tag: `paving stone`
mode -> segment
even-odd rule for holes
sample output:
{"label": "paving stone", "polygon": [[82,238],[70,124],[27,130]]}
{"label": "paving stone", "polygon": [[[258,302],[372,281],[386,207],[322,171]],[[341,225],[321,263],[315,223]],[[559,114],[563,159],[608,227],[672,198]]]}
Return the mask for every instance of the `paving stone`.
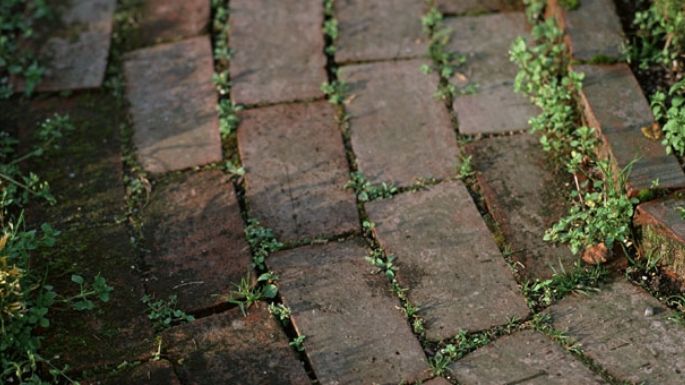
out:
{"label": "paving stone", "polygon": [[566,43],[575,59],[585,61],[613,59],[620,59],[622,55],[622,46],[624,42],[623,29],[614,2],[610,0],[583,0],[576,10],[567,10],[561,5],[562,1],[556,0],[548,0],[548,11],[558,22],[566,34]]}
{"label": "paving stone", "polygon": [[634,217],[633,224],[641,226],[640,241],[641,254],[655,259],[662,268],[671,276],[682,283],[685,287],[685,220],[681,217],[679,209],[685,206],[685,199],[678,197],[663,199],[651,201],[639,204]]}
{"label": "paving stone", "polygon": [[425,381],[424,385],[451,385],[451,383],[441,377],[436,377],[426,382]]}
{"label": "paving stone", "polygon": [[674,321],[668,318],[675,314],[641,289],[625,281],[619,281],[603,288],[598,294],[590,296],[578,295],[568,297],[547,310],[553,320],[553,326],[581,344],[584,354],[619,380],[650,385],[671,385],[682,384],[685,380],[685,329]]}
{"label": "paving stone", "polygon": [[468,15],[485,13],[489,12],[506,11],[521,10],[523,3],[515,0],[436,0],[437,7],[443,14],[456,15]]}
{"label": "paving stone", "polygon": [[395,263],[398,268],[397,279],[403,287],[408,287],[408,299],[420,308],[420,314],[426,320],[426,337],[431,340],[440,340],[454,336],[461,330],[475,331],[487,329],[505,323],[513,316],[523,319],[528,315],[529,310],[505,261],[462,181],[442,183],[425,191],[402,194],[391,199],[372,202],[366,205],[368,215],[376,226],[374,231],[381,245],[387,253],[398,257]]}
{"label": "paving stone", "polygon": [[277,323],[268,312],[265,304],[259,303],[249,308],[245,318],[238,308],[207,317],[165,331],[162,335],[164,354],[177,364],[177,374],[182,383],[186,385],[227,384],[244,385],[307,385],[311,383],[301,363],[297,359],[293,350],[289,347],[287,338]]}
{"label": "paving stone", "polygon": [[55,11],[59,16],[59,24],[50,27],[44,34],[46,38],[40,38],[37,49],[39,60],[47,68],[43,79],[37,87],[37,91],[54,91],[96,88],[100,86],[104,79],[109,51],[112,28],[112,20],[117,0],[72,0],[67,2],[63,1],[56,5]]}
{"label": "paving stone", "polygon": [[423,2],[411,0],[340,0],[335,2],[335,16],[338,22],[339,34],[335,42],[336,50],[335,58],[338,63],[344,63],[377,60],[387,60],[403,58],[413,58],[427,55],[428,39],[422,29],[421,18],[425,11]]}
{"label": "paving stone", "polygon": [[[625,64],[605,65],[582,65],[574,67],[574,70],[585,74],[581,96],[585,117],[590,126],[599,129],[603,135],[603,152],[611,154],[617,167],[622,169],[635,160],[627,180],[630,194],[636,194],[639,190],[650,189],[654,180],[658,180],[659,189],[671,189],[685,187],[685,176],[675,157],[667,154],[659,141],[646,138],[641,130],[642,127],[651,126],[654,121],[649,105],[629,67]],[[621,100],[617,105],[616,100]]]}
{"label": "paving stone", "polygon": [[325,70],[324,38],[322,33],[323,15],[323,3],[319,0],[231,0],[230,5],[230,42],[232,53],[230,64],[232,100],[240,104],[260,104],[317,98],[322,96],[320,85],[328,79]]}
{"label": "paving stone", "polygon": [[465,151],[473,157],[472,163],[477,175],[478,182],[490,212],[502,231],[507,242],[511,247],[512,257],[525,266],[523,272],[529,279],[550,277],[562,267],[571,268],[577,260],[566,246],[556,246],[543,240],[544,231],[549,228],[560,218],[566,214],[568,206],[568,180],[550,166],[549,154],[545,153],[534,136],[525,133],[519,135],[482,139],[467,145]]}
{"label": "paving stone", "polygon": [[465,385],[514,384],[539,385],[597,385],[606,383],[562,348],[542,334],[528,330],[511,335],[502,337],[491,344],[472,353],[451,365],[452,373],[459,383]]}
{"label": "paving stone", "polygon": [[149,361],[132,368],[116,374],[105,379],[93,381],[81,382],[85,385],[119,385],[123,384],[132,385],[181,385],[174,372],[173,368],[169,362],[165,360]]}
{"label": "paving stone", "polygon": [[457,70],[461,74],[450,81],[459,88],[475,83],[478,90],[474,93],[455,97],[453,104],[459,123],[459,131],[464,134],[498,133],[528,129],[528,120],[540,112],[525,96],[513,92],[513,82],[517,70],[515,65],[508,59],[513,37],[526,35],[528,27],[524,13],[516,12],[477,16],[471,16],[446,19],[445,26],[452,31],[452,37],[448,45],[447,50],[466,56],[467,62]]}
{"label": "paving stone", "polygon": [[279,288],[283,301],[292,311],[292,323],[299,335],[307,335],[304,344],[306,353],[321,384],[385,384],[406,383],[427,378],[430,372],[424,353],[399,309],[400,303],[390,290],[386,279],[381,274],[374,274],[364,257],[369,252],[360,240],[349,240],[341,243],[333,242],[323,245],[307,246],[273,254],[266,263],[279,275]]}
{"label": "paving stone", "polygon": [[288,241],[349,232],[358,228],[358,217],[353,193],[344,187],[348,179],[348,171],[341,134],[337,127],[334,108],[324,100],[315,103],[283,105],[248,110],[241,113],[241,123],[238,129],[238,141],[241,158],[246,170],[246,197],[249,204],[251,215],[260,220],[262,224],[272,229],[280,240]]}
{"label": "paving stone", "polygon": [[146,170],[152,173],[159,173],[183,169],[218,161],[222,158],[217,109],[217,96],[212,82],[213,68],[212,52],[209,38],[204,36],[134,51],[126,55],[124,67],[127,80],[127,95],[130,102],[134,126],[134,143],[137,149],[138,159]]}
{"label": "paving stone", "polygon": [[160,298],[166,298],[171,294],[177,295],[180,308],[186,311],[197,311],[226,301],[219,294],[228,294],[239,280],[251,271],[251,257],[249,247],[245,239],[243,224],[237,200],[230,181],[222,172],[215,170],[176,176],[155,187],[143,217],[143,230],[147,244],[146,264],[150,267],[149,289]]}
{"label": "paving stone", "polygon": [[424,75],[419,70],[423,60],[406,61],[345,66],[340,71],[341,78],[349,85],[350,100],[347,106],[351,135],[351,143],[360,168],[370,182],[391,182],[405,186],[413,183],[420,178],[445,178],[455,174],[458,165],[459,151],[448,111],[440,101],[435,98],[438,81],[436,74]]}
{"label": "paving stone", "polygon": [[170,2],[167,0],[151,0],[145,2],[143,6],[141,19],[138,25],[139,33],[143,41],[148,44],[158,43],[164,41],[169,41],[196,36],[205,33],[210,22],[210,1],[206,0],[189,0],[178,2]]}

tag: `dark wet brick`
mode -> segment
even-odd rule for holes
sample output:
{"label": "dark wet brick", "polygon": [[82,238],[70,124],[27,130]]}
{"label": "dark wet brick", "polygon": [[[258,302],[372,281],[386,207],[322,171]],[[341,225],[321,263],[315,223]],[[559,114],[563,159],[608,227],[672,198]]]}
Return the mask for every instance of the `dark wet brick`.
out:
{"label": "dark wet brick", "polygon": [[179,306],[186,311],[197,311],[225,301],[225,295],[234,289],[233,285],[251,271],[249,247],[245,240],[243,225],[237,200],[231,183],[223,173],[215,170],[176,176],[169,178],[154,188],[150,201],[143,214],[143,231],[147,245],[146,264],[150,267],[148,286],[157,297],[166,298],[170,295],[177,295]]}
{"label": "dark wet brick", "polygon": [[351,240],[342,243],[332,242],[322,245],[307,246],[273,254],[267,263],[279,276],[279,288],[284,303],[291,308],[293,325],[300,335],[306,335],[304,349],[321,384],[369,384],[373,383],[392,384],[426,378],[430,371],[424,353],[399,309],[400,303],[390,290],[386,279],[381,274],[373,274],[370,265],[363,259],[368,252],[361,241]]}
{"label": "dark wet brick", "polygon": [[258,303],[249,309],[246,317],[236,308],[227,312],[214,315],[167,330],[161,336],[163,343],[163,354],[178,366],[176,371],[181,382],[186,385],[228,384],[243,385],[309,385],[310,381],[292,349],[288,346],[288,340],[281,328],[268,312],[264,303]]}
{"label": "dark wet brick", "polygon": [[591,296],[575,295],[569,297],[545,311],[552,316],[554,328],[577,341],[582,348],[583,353],[617,379],[634,383],[669,385],[682,384],[685,380],[685,329],[670,317],[675,315],[673,311],[666,308],[657,300],[641,289],[625,281],[619,281],[603,288],[600,292]]}
{"label": "dark wet brick", "polygon": [[550,278],[555,271],[573,266],[577,258],[572,255],[567,247],[554,245],[543,240],[544,233],[560,218],[565,215],[568,204],[568,179],[562,176],[560,171],[553,171],[548,154],[543,151],[536,138],[528,134],[491,138],[476,141],[466,146],[466,152],[473,157],[473,166],[477,174],[478,182],[490,213],[498,224],[509,246],[512,257],[525,266],[524,273],[528,278]]}
{"label": "dark wet brick", "polygon": [[138,32],[142,40],[148,44],[152,44],[165,41],[171,41],[196,36],[206,32],[210,21],[210,0],[188,0],[176,2],[165,0],[149,0],[144,3],[142,11],[142,17],[138,24]]}
{"label": "dark wet brick", "polygon": [[476,331],[507,323],[512,317],[525,318],[529,311],[512,275],[491,234],[481,217],[471,197],[461,181],[443,183],[424,191],[402,194],[390,199],[367,203],[366,208],[370,219],[375,225],[375,234],[386,253],[397,257],[395,263],[398,268],[397,278],[401,285],[409,289],[407,294],[410,301],[420,308],[419,314],[426,320],[426,337],[431,340],[440,340],[454,336],[461,330]]}
{"label": "dark wet brick", "polygon": [[159,173],[184,169],[222,160],[221,143],[216,107],[217,97],[212,81],[213,69],[212,52],[209,37],[205,36],[133,51],[125,56],[124,68],[127,82],[127,95],[130,103],[134,127],[134,143],[136,147],[138,159],[146,170],[153,173]]}
{"label": "dark wet brick", "polygon": [[436,3],[440,11],[446,14],[455,15],[474,14],[478,14],[490,12],[505,11],[521,10],[523,6],[522,2],[514,0],[436,0]]}
{"label": "dark wet brick", "polygon": [[425,10],[423,2],[412,0],[339,0],[334,2],[335,8],[335,16],[339,24],[339,35],[334,43],[336,47],[335,60],[340,63],[418,57],[427,55],[428,40],[422,29],[421,18]]}
{"label": "dark wet brick", "polygon": [[232,54],[230,62],[231,84],[231,97],[238,104],[259,104],[310,99],[322,96],[320,85],[327,80],[325,69],[324,39],[322,30],[323,18],[323,3],[319,0],[231,0],[230,5],[230,43]]}
{"label": "dark wet brick", "polygon": [[351,143],[360,169],[372,183],[392,182],[406,187],[421,178],[445,178],[455,174],[458,163],[459,151],[448,111],[441,102],[434,97],[438,80],[435,74],[423,75],[418,68],[426,62],[420,60],[405,61],[345,66],[340,71],[341,78],[348,83],[350,100],[346,108],[350,116]]}
{"label": "dark wet brick", "polygon": [[161,360],[157,361],[149,361],[136,366],[130,369],[124,370],[101,380],[87,381],[82,381],[82,385],[120,385],[124,384],[129,385],[181,385],[174,372],[172,365],[167,360]]}
{"label": "dark wet brick", "polygon": [[348,169],[341,134],[337,127],[334,109],[328,102],[322,101],[313,103],[284,105],[253,109],[241,113],[241,123],[238,129],[238,140],[241,158],[246,170],[246,195],[251,215],[260,220],[263,225],[273,229],[278,238],[284,241],[292,241],[324,235],[339,234],[355,230],[359,226],[354,194],[344,187],[348,179]]}

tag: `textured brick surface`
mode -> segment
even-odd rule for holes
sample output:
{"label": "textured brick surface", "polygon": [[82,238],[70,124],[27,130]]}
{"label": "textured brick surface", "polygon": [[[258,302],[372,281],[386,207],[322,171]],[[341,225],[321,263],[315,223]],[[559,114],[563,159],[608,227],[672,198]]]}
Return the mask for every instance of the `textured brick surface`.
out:
{"label": "textured brick surface", "polygon": [[143,41],[149,44],[164,41],[169,41],[196,36],[206,32],[210,21],[210,1],[206,0],[188,0],[177,2],[171,2],[167,0],[151,0],[145,2],[143,6],[142,17],[140,21],[138,30]]}
{"label": "textured brick surface", "polygon": [[241,114],[241,123],[237,133],[241,158],[246,169],[246,195],[251,215],[260,220],[262,224],[273,229],[280,240],[287,241],[348,232],[358,228],[358,219],[353,192],[344,188],[348,178],[348,170],[341,135],[337,127],[334,110],[329,103],[323,101],[307,104],[282,105],[249,110]]}
{"label": "textured brick surface", "polygon": [[228,294],[239,280],[251,271],[249,247],[245,241],[243,225],[238,204],[232,185],[221,171],[207,171],[174,177],[155,187],[143,217],[143,230],[147,244],[146,264],[151,268],[148,286],[157,297],[166,298],[172,294],[178,295],[179,307],[187,311],[195,311],[226,301],[220,294]]}
{"label": "textured brick surface", "polygon": [[127,83],[127,95],[130,102],[135,132],[133,137],[139,161],[148,172],[157,173],[179,170],[222,160],[221,145],[216,108],[217,96],[212,82],[213,68],[211,45],[208,37],[200,37],[134,51],[126,55],[124,67]]}
{"label": "textured brick surface", "polygon": [[370,267],[364,259],[368,252],[361,241],[352,240],[341,243],[331,242],[325,245],[308,246],[276,253],[266,263],[280,276],[279,287],[283,302],[292,309],[292,322],[299,335],[307,335],[304,345],[308,357],[321,384],[359,384],[412,382],[429,374],[430,370],[421,347],[399,309],[400,304],[389,289],[387,281],[382,275],[372,275]]}
{"label": "textured brick surface", "polygon": [[513,37],[527,34],[527,27],[524,14],[516,12],[477,16],[460,17],[445,20],[445,24],[452,32],[452,37],[448,45],[447,50],[466,56],[467,62],[457,70],[462,76],[456,76],[450,81],[459,87],[464,87],[468,84],[475,84],[479,88],[475,94],[461,95],[455,97],[453,104],[459,123],[459,131],[464,134],[496,133],[528,129],[528,120],[540,112],[524,96],[513,92],[513,82],[516,72],[516,66],[510,61],[508,53]]}
{"label": "textured brick surface", "polygon": [[432,379],[431,380],[424,383],[426,385],[450,385],[452,384],[445,379],[441,377],[437,377]]}
{"label": "textured brick surface", "polygon": [[302,363],[298,361],[294,352],[288,345],[288,340],[281,328],[268,312],[264,303],[258,303],[249,309],[246,317],[237,309],[203,318],[165,331],[161,336],[163,343],[163,354],[178,365],[175,371],[183,384],[192,385],[219,384],[252,385],[307,385],[311,383],[304,370]]}
{"label": "textured brick surface", "polygon": [[521,10],[523,3],[515,0],[436,0],[436,3],[440,11],[446,14],[456,14],[460,15],[467,14],[477,14],[489,12],[504,11]]}
{"label": "textured brick surface", "polygon": [[[682,384],[685,380],[685,329],[669,318],[673,313],[644,291],[624,281],[619,281],[603,288],[601,292],[590,297],[574,295],[553,306],[547,311],[552,317],[554,327],[580,343],[584,353],[618,379],[635,383],[670,385]],[[653,311],[652,317],[645,313],[648,308]]]}
{"label": "textured brick surface", "polygon": [[575,59],[586,61],[597,60],[605,60],[609,58],[617,59],[622,57],[622,45],[624,41],[622,26],[616,10],[616,6],[612,0],[586,0],[579,2],[579,7],[574,10],[567,10],[561,5],[559,0],[548,0],[548,12],[554,16],[566,34],[566,43]]}
{"label": "textured brick surface", "polygon": [[459,156],[455,134],[452,128],[449,113],[442,103],[434,97],[437,87],[437,77],[433,74],[424,76],[419,69],[424,60],[407,61],[346,66],[341,69],[341,77],[349,86],[350,101],[347,106],[347,111],[350,116],[351,143],[361,170],[371,182],[392,182],[402,185],[409,185],[419,178],[444,178],[455,174]]}
{"label": "textured brick surface", "polygon": [[512,335],[503,337],[486,347],[482,348],[451,365],[452,373],[459,383],[465,385],[516,384],[539,385],[598,385],[606,383],[558,345],[542,334],[532,331],[523,331]]}
{"label": "textured brick surface", "polygon": [[440,340],[454,336],[462,329],[473,331],[487,329],[495,325],[504,324],[513,316],[523,319],[528,315],[528,309],[513,277],[468,192],[460,181],[439,184],[426,191],[402,194],[391,199],[372,202],[366,205],[369,217],[375,224],[375,232],[386,253],[397,256],[398,280],[408,290],[409,300],[421,309],[419,313],[426,320],[426,338],[433,340]]}
{"label": "textured brick surface", "polygon": [[411,0],[340,0],[335,2],[335,16],[339,24],[339,35],[335,43],[337,49],[335,57],[337,62],[351,62],[419,57],[427,54],[428,40],[422,29],[421,18],[425,10],[423,2]]}
{"label": "textured brick surface", "polygon": [[543,240],[544,232],[566,213],[570,185],[565,184],[571,181],[551,168],[549,155],[542,150],[537,138],[527,134],[490,138],[476,141],[466,146],[466,152],[473,156],[473,165],[490,213],[498,224],[511,248],[512,257],[525,266],[524,273],[528,278],[548,278],[562,267],[572,267],[577,258],[572,255],[566,246],[556,246]]}
{"label": "textured brick surface", "polygon": [[685,199],[679,198],[670,198],[668,199],[655,200],[639,204],[636,211],[635,222],[639,224],[648,225],[655,225],[661,227],[669,236],[678,241],[685,243],[685,222],[681,216],[679,210],[680,207],[685,207]]}
{"label": "textured brick surface", "polygon": [[286,101],[308,99],[322,96],[320,85],[327,80],[325,69],[324,41],[322,29],[323,19],[323,3],[318,0],[235,0],[230,2],[230,45],[233,52],[230,63],[232,89],[231,93],[233,101],[243,104],[273,103]]}
{"label": "textured brick surface", "polygon": [[653,181],[658,180],[660,188],[678,188],[685,187],[685,176],[675,157],[667,154],[659,141],[649,139],[642,134],[641,128],[652,124],[654,120],[647,101],[629,67],[625,64],[603,66],[599,65],[582,65],[574,67],[575,71],[586,73],[581,96],[585,117],[591,127],[598,128],[603,135],[604,151],[611,154],[618,167],[622,169],[635,160],[628,178],[628,187],[633,194],[642,189],[649,189]]}
{"label": "textured brick surface", "polygon": [[135,367],[118,373],[105,379],[93,381],[89,381],[81,382],[85,385],[120,385],[124,384],[131,385],[181,385],[174,372],[172,365],[166,360],[146,362]]}

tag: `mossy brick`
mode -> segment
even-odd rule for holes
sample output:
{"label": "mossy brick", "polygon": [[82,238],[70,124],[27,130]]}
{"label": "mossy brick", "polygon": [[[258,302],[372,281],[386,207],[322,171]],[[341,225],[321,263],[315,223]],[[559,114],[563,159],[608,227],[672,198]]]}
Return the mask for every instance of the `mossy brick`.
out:
{"label": "mossy brick", "polygon": [[452,337],[462,330],[473,331],[483,330],[506,323],[513,317],[523,319],[527,317],[529,310],[512,274],[498,248],[493,237],[479,213],[469,193],[461,181],[440,183],[428,190],[402,194],[386,200],[375,201],[365,205],[370,220],[375,224],[374,232],[385,252],[396,257],[397,277],[400,284],[408,289],[407,298],[419,308],[419,315],[425,320],[426,338],[437,341]]}
{"label": "mossy brick", "polygon": [[145,258],[148,269],[147,287],[157,298],[166,298],[170,295],[177,295],[180,309],[191,312],[208,308],[225,301],[225,297],[243,277],[251,271],[251,255],[245,236],[239,205],[228,177],[218,170],[211,170],[178,175],[167,178],[154,187],[149,203],[142,214],[142,227],[147,251]]}
{"label": "mossy brick", "polygon": [[[45,68],[45,75],[35,90],[42,92],[87,89],[98,88],[104,80],[110,44],[116,0],[72,0],[50,2],[59,20],[55,23],[49,23],[44,26],[38,26],[36,42],[28,42],[36,50],[39,61]],[[24,87],[23,80],[15,78],[15,84],[20,88]]]}
{"label": "mossy brick", "polygon": [[572,355],[543,334],[530,330],[524,330],[511,335],[502,337],[491,344],[468,355],[450,366],[451,372],[460,385],[514,384],[547,385],[601,385],[606,383],[602,378],[595,374]]}
{"label": "mossy brick", "polygon": [[104,303],[94,300],[96,307],[93,311],[76,311],[64,305],[59,305],[47,314],[52,324],[45,330],[42,355],[52,359],[56,366],[67,364],[75,371],[119,364],[124,361],[140,360],[152,355],[155,350],[152,327],[147,318],[146,309],[140,300],[144,293],[140,271],[137,265],[137,256],[130,242],[128,231],[124,224],[115,225],[68,229],[63,231],[53,249],[49,250],[35,262],[38,269],[45,268],[48,273],[46,282],[55,287],[56,291],[66,297],[77,295],[79,287],[71,281],[71,274],[81,275],[87,282],[91,282],[96,275],[101,275],[113,289],[108,302]]}
{"label": "mossy brick", "polygon": [[685,208],[685,199],[674,197],[661,199],[638,204],[633,223],[641,227],[640,238],[640,246],[643,256],[647,256],[652,260],[656,260],[660,266],[685,286],[685,222],[680,213],[681,208]]}
{"label": "mossy brick", "polygon": [[309,103],[282,105],[246,110],[240,114],[241,121],[237,132],[240,155],[246,171],[246,197],[251,215],[260,221],[263,225],[272,229],[280,241],[293,241],[327,235],[340,234],[356,230],[359,222],[353,193],[344,187],[348,179],[348,170],[341,133],[337,126],[334,108],[326,101]]}
{"label": "mossy brick", "polygon": [[206,32],[210,23],[210,1],[204,0],[189,0],[178,2],[170,2],[166,0],[152,0],[146,2],[142,5],[141,14],[137,30],[142,41],[149,45],[157,43],[177,40],[197,36]]}
{"label": "mossy brick", "polygon": [[623,280],[602,287],[598,293],[587,295],[572,295],[544,311],[552,317],[553,327],[580,344],[583,354],[618,380],[633,383],[668,385],[684,384],[685,378],[685,328],[672,318],[676,314],[643,290]]}
{"label": "mossy brick", "polygon": [[473,15],[496,12],[520,11],[523,7],[523,3],[515,0],[436,0],[436,4],[438,8],[442,13],[450,15]]}
{"label": "mossy brick", "polygon": [[348,84],[349,101],[346,106],[348,114],[352,149],[356,155],[359,168],[370,182],[376,183],[390,182],[403,186],[412,185],[417,179],[446,178],[455,175],[459,162],[459,151],[449,112],[441,101],[435,98],[439,79],[436,74],[422,74],[419,69],[426,62],[422,60],[409,60],[345,66],[340,69],[341,79]]}
{"label": "mossy brick", "polygon": [[94,380],[80,381],[84,385],[120,385],[124,384],[129,385],[181,385],[175,374],[172,364],[165,360],[151,360],[130,368],[119,371],[102,379]]}
{"label": "mossy brick", "polygon": [[336,49],[335,58],[336,62],[343,63],[411,58],[426,56],[428,47],[428,38],[422,29],[421,18],[425,11],[424,2],[412,0],[340,0],[334,2],[334,16],[338,22],[339,33],[337,38],[334,42]]}
{"label": "mossy brick", "polygon": [[568,9],[563,5],[564,1],[560,0],[548,0],[547,13],[556,20],[565,33],[565,41],[574,59],[587,62],[613,60],[621,59],[624,40],[623,29],[614,2],[610,0],[586,0],[578,1],[579,5],[574,9]]}
{"label": "mossy brick", "polygon": [[18,155],[26,154],[37,144],[36,135],[39,125],[56,114],[68,115],[74,127],[73,131],[63,130],[64,137],[54,141],[46,153],[42,157],[29,159],[25,166],[26,170],[32,170],[49,183],[51,192],[58,202],[53,206],[40,202],[29,205],[26,212],[27,222],[33,227],[45,221],[59,228],[65,226],[112,223],[124,215],[124,191],[121,152],[120,125],[126,118],[117,108],[115,99],[107,94],[92,92],[66,98],[60,97],[41,98],[30,101],[14,101],[3,110],[3,121],[10,127],[17,129],[19,141]]}
{"label": "mossy brick", "polygon": [[428,378],[430,370],[424,353],[401,312],[399,302],[390,290],[386,278],[381,274],[374,274],[373,269],[363,258],[370,252],[361,240],[353,239],[343,242],[332,242],[322,245],[312,245],[275,253],[267,259],[267,264],[279,277],[279,290],[284,304],[290,307],[292,312],[291,321],[297,333],[306,336],[304,343],[305,352],[321,384],[384,384],[409,383]]}
{"label": "mossy brick", "polygon": [[467,145],[464,151],[473,157],[472,163],[477,176],[478,183],[490,213],[502,232],[513,259],[523,265],[522,273],[530,279],[551,277],[555,271],[573,267],[578,258],[573,256],[566,246],[558,246],[543,240],[544,232],[567,213],[569,199],[568,192],[571,180],[550,165],[549,154],[545,153],[535,137],[525,132],[519,135],[489,138],[478,140]]}
{"label": "mossy brick", "polygon": [[126,92],[130,105],[134,128],[133,140],[136,147],[138,159],[147,172],[160,173],[184,169],[219,161],[222,157],[217,109],[217,95],[212,81],[213,71],[212,51],[209,37],[203,36],[129,52],[124,57],[124,69],[126,80]]}
{"label": "mossy brick", "polygon": [[659,141],[648,138],[642,133],[642,127],[651,127],[654,121],[649,105],[638,83],[629,67],[625,64],[613,65],[574,65],[573,70],[585,74],[581,96],[581,103],[584,115],[588,125],[598,130],[602,140],[601,153],[610,156],[616,169],[621,170],[632,164],[627,179],[627,187],[631,195],[635,195],[641,190],[651,189],[655,183],[661,189],[673,189],[685,187],[685,176],[675,156],[667,154]]}
{"label": "mossy brick", "polygon": [[298,360],[286,336],[276,321],[269,313],[264,303],[258,303],[248,309],[247,316],[243,316],[239,309],[235,308],[227,312],[217,314],[166,330],[161,334],[163,354],[175,365],[177,374],[182,384],[193,385],[218,384],[253,385],[307,385],[311,383],[303,367],[303,363]]}
{"label": "mossy brick", "polygon": [[230,25],[229,40],[232,53],[230,63],[231,87],[231,97],[235,103],[252,105],[257,104],[269,104],[288,101],[305,100],[321,97],[320,85],[327,80],[325,69],[326,59],[324,52],[323,17],[323,3],[319,0],[232,0],[230,4]]}
{"label": "mossy brick", "polygon": [[476,16],[469,16],[445,19],[445,26],[450,29],[452,36],[446,49],[456,54],[465,56],[466,63],[456,69],[457,74],[450,79],[451,83],[460,89],[470,86],[476,86],[476,92],[458,95],[454,98],[453,105],[459,124],[459,132],[463,134],[476,134],[497,133],[527,130],[529,119],[537,115],[540,111],[524,96],[513,91],[513,83],[517,67],[508,59],[513,37],[526,35],[528,29],[524,13],[514,12]]}

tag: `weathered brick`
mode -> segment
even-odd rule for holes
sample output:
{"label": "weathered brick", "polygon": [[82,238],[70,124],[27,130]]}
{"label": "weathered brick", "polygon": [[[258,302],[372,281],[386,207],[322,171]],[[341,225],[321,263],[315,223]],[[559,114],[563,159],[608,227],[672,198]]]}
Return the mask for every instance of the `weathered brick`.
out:
{"label": "weathered brick", "polygon": [[180,307],[186,311],[197,311],[225,301],[221,294],[226,294],[234,289],[233,285],[251,271],[249,247],[246,242],[237,199],[228,178],[219,171],[208,171],[172,177],[155,188],[143,215],[143,230],[147,244],[146,264],[150,267],[149,289],[159,297],[164,299],[173,294],[177,295]]}
{"label": "weathered brick", "polygon": [[373,183],[391,182],[406,186],[421,178],[445,178],[455,174],[459,156],[459,151],[448,111],[434,96],[437,89],[438,80],[436,74],[424,75],[419,70],[422,60],[355,65],[343,67],[340,71],[341,78],[348,83],[351,97],[347,106],[351,135],[351,143],[361,170]]}
{"label": "weathered brick", "polygon": [[426,320],[426,338],[433,340],[440,340],[454,336],[461,330],[475,331],[506,323],[513,316],[524,319],[529,311],[513,277],[467,190],[460,181],[442,183],[426,191],[402,194],[391,199],[372,202],[366,205],[369,217],[375,224],[375,234],[386,253],[397,256],[397,278],[401,285],[408,288],[408,299],[421,309],[419,314]]}
{"label": "weathered brick", "polygon": [[274,319],[269,314],[264,303],[259,303],[249,308],[245,318],[238,308],[204,318],[165,331],[162,336],[164,354],[177,364],[177,374],[183,384],[192,385],[210,384],[261,385],[309,385],[310,381],[303,367],[288,344],[288,339]]}
{"label": "weathered brick", "polygon": [[138,31],[142,40],[148,44],[152,44],[167,41],[171,41],[196,36],[206,32],[210,19],[210,1],[206,0],[189,0],[178,2],[170,2],[166,0],[152,0],[147,1],[143,4],[142,15],[138,25]]}
{"label": "weathered brick", "polygon": [[577,258],[572,255],[567,247],[556,246],[543,240],[544,232],[566,213],[568,206],[568,178],[562,177],[560,172],[553,170],[550,164],[549,155],[544,152],[534,136],[525,133],[520,135],[482,139],[467,145],[465,151],[473,157],[473,165],[477,175],[478,182],[490,212],[500,228],[511,250],[513,258],[525,266],[523,273],[529,278],[549,278],[562,267],[572,267]]}
{"label": "weathered brick", "polygon": [[675,314],[641,289],[625,281],[619,281],[603,288],[600,292],[589,297],[585,295],[571,296],[546,310],[552,317],[554,327],[577,341],[585,354],[617,379],[634,383],[669,385],[682,384],[685,380],[685,329],[674,321],[668,318]]}
{"label": "weathered brick", "polygon": [[452,384],[445,379],[441,377],[436,377],[432,379],[431,380],[424,383],[426,385],[450,385]]}
{"label": "weathered brick", "polygon": [[524,3],[514,0],[436,0],[437,7],[442,13],[452,15],[468,15],[485,13],[489,12],[521,10]]}
{"label": "weathered brick", "polygon": [[205,36],[133,51],[125,56],[124,68],[127,81],[127,95],[131,105],[131,112],[134,124],[134,142],[139,160],[148,172],[159,173],[183,169],[218,161],[222,159],[221,144],[216,107],[217,97],[212,81],[213,69],[212,53],[209,38]]}
{"label": "weathered brick", "polygon": [[358,226],[358,217],[353,193],[343,187],[348,180],[347,166],[341,134],[337,127],[334,110],[328,102],[321,101],[307,104],[280,105],[249,110],[241,113],[241,123],[238,129],[238,141],[241,158],[246,169],[246,195],[251,214],[273,230],[280,240],[289,241],[325,235],[339,234],[355,230]]}
{"label": "weathered brick", "polygon": [[86,385],[119,385],[123,384],[132,385],[181,385],[174,372],[172,365],[167,360],[160,360],[158,361],[148,361],[132,368],[115,374],[104,379],[99,380],[80,382]]}
{"label": "weathered brick", "polygon": [[358,384],[411,382],[427,376],[430,371],[424,353],[398,308],[400,304],[389,289],[387,282],[382,275],[373,274],[364,257],[368,252],[361,241],[350,240],[342,243],[333,242],[323,245],[308,246],[273,254],[266,263],[279,275],[279,288],[284,303],[291,308],[293,325],[299,334],[307,336],[304,342],[305,351],[321,384]]}
{"label": "weathered brick", "polygon": [[[617,168],[622,169],[633,163],[627,181],[629,192],[634,195],[640,190],[651,188],[653,181],[658,180],[658,188],[669,189],[685,187],[685,176],[675,157],[667,154],[659,141],[648,139],[641,131],[642,127],[651,126],[654,121],[649,105],[629,67],[625,64],[603,66],[599,65],[582,65],[574,67],[574,70],[585,74],[581,98],[585,118],[589,125],[599,130],[602,135],[603,152],[610,154]],[[622,103],[615,103],[618,99]]]}
{"label": "weathered brick", "polygon": [[508,53],[513,37],[527,34],[527,26],[524,13],[504,13],[480,16],[472,16],[447,19],[444,24],[453,32],[447,50],[466,56],[467,62],[456,70],[461,74],[450,81],[458,87],[464,87],[468,84],[474,84],[478,87],[476,93],[456,96],[453,104],[459,123],[459,131],[464,134],[496,133],[528,129],[528,120],[540,111],[523,96],[514,92],[512,83],[516,73],[516,66],[510,61]]}
{"label": "weathered brick", "polygon": [[230,63],[231,82],[232,86],[231,93],[233,101],[242,104],[258,104],[310,99],[322,96],[320,85],[327,80],[325,69],[324,41],[322,29],[323,17],[323,3],[319,0],[232,0],[230,4],[230,43],[233,54]]}
{"label": "weathered brick", "polygon": [[421,17],[425,10],[422,1],[406,0],[341,0],[335,2],[335,16],[339,24],[339,36],[335,42],[336,50],[335,58],[339,63],[421,57],[427,55],[428,39],[422,30]]}
{"label": "weathered brick", "polygon": [[622,58],[622,46],[624,42],[623,29],[614,2],[610,0],[586,0],[579,2],[578,9],[568,10],[561,5],[559,0],[548,0],[548,13],[555,18],[566,34],[565,41],[575,59],[585,61],[616,59]]}
{"label": "weathered brick", "polygon": [[504,337],[452,364],[451,369],[454,376],[461,385],[514,384],[564,385],[568,384],[581,385],[594,385],[607,384],[603,380],[555,343],[542,334],[528,330]]}

